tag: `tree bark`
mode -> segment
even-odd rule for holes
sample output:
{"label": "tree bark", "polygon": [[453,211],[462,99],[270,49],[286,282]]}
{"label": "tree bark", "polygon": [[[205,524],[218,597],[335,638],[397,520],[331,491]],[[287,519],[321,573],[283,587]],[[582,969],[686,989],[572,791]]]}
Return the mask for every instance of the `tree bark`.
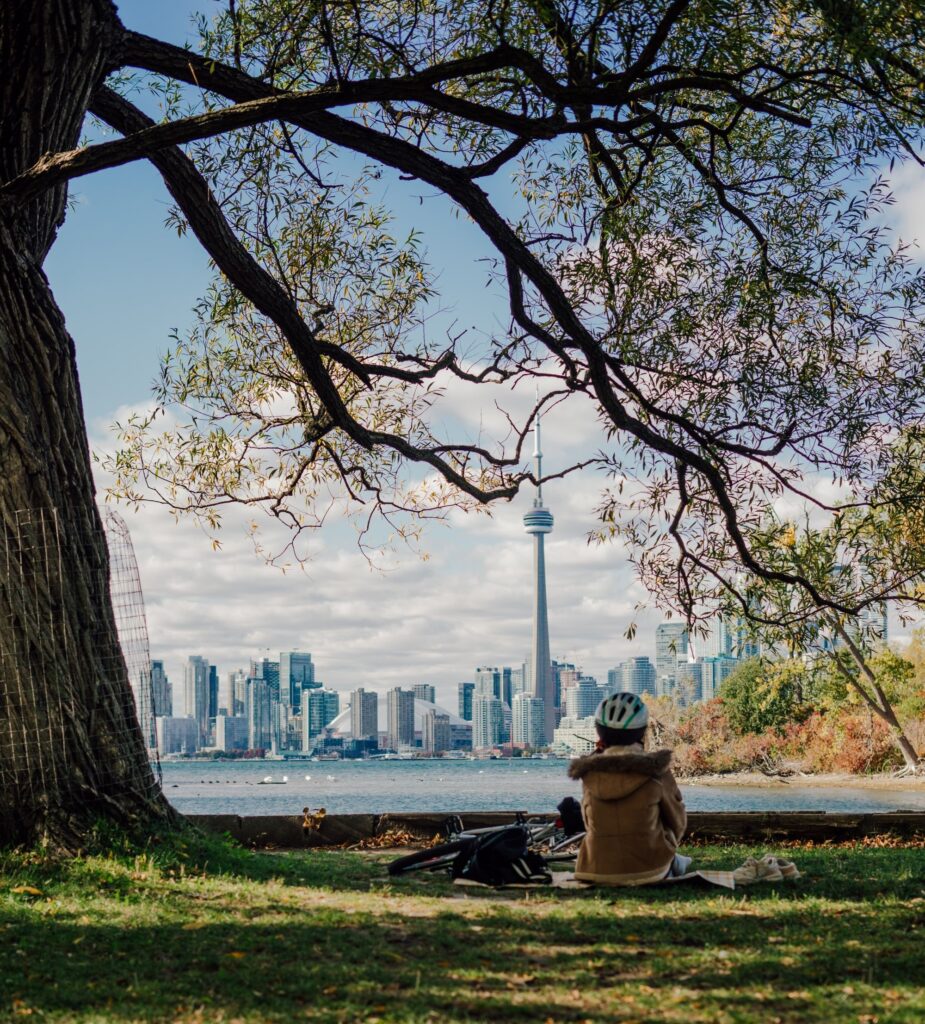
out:
{"label": "tree bark", "polygon": [[[45,842],[67,848],[78,847],[93,822],[103,817],[124,824],[172,816],[153,777],[137,719],[110,601],[108,552],[96,504],[73,345],[41,267],[65,213],[65,189],[60,187],[0,211],[0,844]],[[45,153],[75,146],[92,94],[106,72],[108,51],[117,37],[115,10],[107,0],[9,0],[0,7],[0,179],[9,180]]]}

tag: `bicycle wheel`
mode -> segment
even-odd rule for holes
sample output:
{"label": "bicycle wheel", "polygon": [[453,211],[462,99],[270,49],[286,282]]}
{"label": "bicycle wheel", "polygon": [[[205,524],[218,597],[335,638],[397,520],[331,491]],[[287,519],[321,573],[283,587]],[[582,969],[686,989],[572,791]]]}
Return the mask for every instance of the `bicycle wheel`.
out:
{"label": "bicycle wheel", "polygon": [[461,852],[470,848],[475,843],[475,837],[470,837],[443,844],[398,858],[387,865],[388,875],[393,876],[404,874],[418,870],[429,870],[448,865]]}

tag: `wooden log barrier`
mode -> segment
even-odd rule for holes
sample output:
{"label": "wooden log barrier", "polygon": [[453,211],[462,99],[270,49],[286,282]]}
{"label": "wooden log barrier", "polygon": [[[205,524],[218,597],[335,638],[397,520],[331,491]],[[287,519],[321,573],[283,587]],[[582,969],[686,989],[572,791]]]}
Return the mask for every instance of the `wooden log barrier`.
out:
{"label": "wooden log barrier", "polygon": [[[758,812],[693,812],[689,813],[688,839],[701,842],[720,841],[739,841],[747,843],[764,843],[774,840],[837,842],[859,840],[866,836],[889,835],[910,839],[918,837],[925,841],[925,812],[905,811],[860,814],[830,813],[822,811]],[[408,833],[423,841],[441,833],[443,824],[450,813],[400,813],[327,815],[316,828],[309,828],[302,815],[282,816],[188,815],[186,820],[207,831],[227,834],[248,847],[286,849],[344,847],[391,832]],[[465,812],[457,812],[467,829],[513,823],[518,811]],[[530,818],[548,820],[554,816],[536,814]]]}

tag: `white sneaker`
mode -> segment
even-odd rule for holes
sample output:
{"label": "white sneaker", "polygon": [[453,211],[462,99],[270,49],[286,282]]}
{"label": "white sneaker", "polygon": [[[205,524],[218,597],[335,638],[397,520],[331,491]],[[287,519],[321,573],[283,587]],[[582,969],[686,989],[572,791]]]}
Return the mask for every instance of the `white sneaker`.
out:
{"label": "white sneaker", "polygon": [[801,875],[796,865],[792,862],[780,859],[772,855],[767,855],[762,858],[762,862],[776,868],[780,873],[783,879],[790,880],[798,879]]}
{"label": "white sneaker", "polygon": [[777,866],[755,858],[749,857],[742,865],[733,872],[734,881],[738,885],[746,885],[764,881],[774,882],[782,880],[784,876]]}

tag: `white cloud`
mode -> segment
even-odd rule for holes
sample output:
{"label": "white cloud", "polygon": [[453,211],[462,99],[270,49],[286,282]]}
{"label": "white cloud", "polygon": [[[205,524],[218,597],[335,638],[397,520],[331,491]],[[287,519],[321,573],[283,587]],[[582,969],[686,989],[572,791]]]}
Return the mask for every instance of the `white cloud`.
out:
{"label": "white cloud", "polygon": [[[479,664],[520,664],[529,645],[532,626],[532,540],[522,532],[521,517],[532,496],[526,494],[494,508],[492,516],[453,513],[448,526],[434,525],[426,534],[427,561],[401,550],[390,572],[373,571],[357,548],[352,529],[337,522],[313,535],[311,562],[286,573],[266,565],[256,556],[243,510],[230,513],[220,534],[221,550],[213,551],[209,537],[191,520],[176,522],[165,508],[119,509],[131,530],[145,596],[152,657],[163,659],[177,694],[182,690],[182,665],[189,654],[204,654],[224,673],[247,665],[249,658],[295,648],[312,651],[319,678],[342,691],[361,685],[380,689],[419,682],[436,683],[441,701],[453,707],[456,683],[469,678]],[[599,474],[584,474],[548,484],[544,497],[556,516],[555,532],[547,538],[547,571],[551,642],[554,656],[568,657],[602,679],[610,666],[633,654],[655,654],[652,633],[658,614],[648,615],[635,642],[622,638],[642,592],[620,546],[589,547],[585,538],[594,524],[592,513],[603,479]],[[545,442],[550,463],[558,453],[558,438]],[[581,428],[573,426],[570,441],[578,440]],[[96,448],[105,446],[99,430]]]}

